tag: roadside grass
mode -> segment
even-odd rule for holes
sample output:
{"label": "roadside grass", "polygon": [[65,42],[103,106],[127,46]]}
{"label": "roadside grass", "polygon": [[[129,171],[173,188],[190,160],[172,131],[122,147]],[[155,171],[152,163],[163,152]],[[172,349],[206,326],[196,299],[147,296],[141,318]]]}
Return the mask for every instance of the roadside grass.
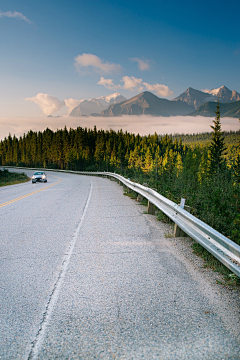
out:
{"label": "roadside grass", "polygon": [[166,215],[161,211],[157,211],[156,214],[156,216],[158,220],[163,222],[166,223],[170,224],[174,224],[172,220]]}
{"label": "roadside grass", "polygon": [[168,231],[164,233],[164,237],[167,238],[172,238],[173,236],[173,229],[172,231]]}
{"label": "roadside grass", "polygon": [[139,201],[139,205],[149,206],[148,205],[148,200],[146,198],[142,198],[144,199],[140,202]]}
{"label": "roadside grass", "polygon": [[128,193],[127,189],[125,190],[124,191],[124,195],[130,197],[132,199],[137,199],[137,193],[133,191],[129,191]]}
{"label": "roadside grass", "polygon": [[30,180],[25,173],[18,173],[10,172],[6,169],[2,170],[0,170],[0,187],[2,186],[6,186],[15,184],[22,183],[26,182]]}
{"label": "roadside grass", "polygon": [[[209,268],[210,268],[214,271],[219,273],[224,276],[223,277],[223,281],[216,280],[218,284],[229,286],[240,289],[240,279],[238,276],[231,272],[231,271],[203,247],[199,244],[193,240],[194,242],[192,245],[193,253],[200,257],[204,259],[204,267]],[[157,219],[162,222],[167,223],[173,226],[174,222],[169,218],[161,211],[158,211],[156,214]],[[164,234],[164,238],[169,238],[173,237],[173,228],[172,231],[169,231]]]}
{"label": "roadside grass", "polygon": [[[203,258],[204,262],[204,267],[210,268],[215,272],[217,272],[223,275],[223,281],[216,280],[218,281],[216,282],[222,285],[229,286],[240,289],[240,278],[233,273],[218,260],[202,246],[193,240],[192,248],[194,254]],[[167,231],[164,235],[165,238],[173,238],[173,232],[174,222],[166,215],[162,211],[158,210],[156,212],[156,217],[158,220],[168,224],[172,227],[172,231]],[[130,190],[124,189],[124,195],[136,200],[137,198],[137,193]],[[138,204],[147,206],[148,202],[146,198],[142,198],[144,199]],[[147,214],[147,210],[142,213]]]}
{"label": "roadside grass", "polygon": [[199,244],[195,242],[192,245],[193,253],[202,258],[203,258],[204,262],[204,267],[209,268],[210,268],[214,271],[219,273],[224,276],[223,277],[223,281],[216,280],[218,281],[216,282],[222,285],[232,286],[232,287],[240,289],[240,278],[238,278],[238,276],[233,273],[218,260],[210,253],[203,247]]}

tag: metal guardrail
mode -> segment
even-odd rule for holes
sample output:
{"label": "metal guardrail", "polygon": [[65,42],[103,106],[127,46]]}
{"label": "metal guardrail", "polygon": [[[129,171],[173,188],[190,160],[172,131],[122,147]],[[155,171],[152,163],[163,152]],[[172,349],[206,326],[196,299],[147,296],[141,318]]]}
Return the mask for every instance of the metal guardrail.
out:
{"label": "metal guardrail", "polygon": [[[158,192],[140,184],[131,181],[118,174],[107,172],[86,172],[66,170],[46,169],[40,169],[46,171],[63,172],[84,175],[93,175],[111,177],[116,179],[132,190],[141,195],[163,212],[189,236],[196,241],[239,277],[240,277],[240,246],[235,243],[202,221],[195,217],[175,203],[159,194]],[[40,170],[35,168],[14,167],[19,169]],[[7,168],[14,168],[10,166],[4,166]]]}

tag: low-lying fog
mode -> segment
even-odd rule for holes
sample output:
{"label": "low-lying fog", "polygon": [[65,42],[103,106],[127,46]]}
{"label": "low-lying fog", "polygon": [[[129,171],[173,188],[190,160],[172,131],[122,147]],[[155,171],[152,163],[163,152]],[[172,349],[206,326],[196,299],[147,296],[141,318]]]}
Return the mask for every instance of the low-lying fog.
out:
{"label": "low-lying fog", "polygon": [[[66,125],[69,128],[77,128],[78,126],[92,128],[96,125],[98,129],[102,129],[107,130],[112,129],[116,131],[120,129],[137,134],[143,135],[154,134],[154,132],[160,134],[189,133],[187,134],[206,132],[210,132],[212,123],[214,117],[209,118],[200,116],[195,117],[189,116],[156,117],[155,117],[144,115],[140,116],[105,117],[74,117],[66,116],[54,118],[55,117],[25,118],[0,118],[0,140],[8,136],[9,132],[13,135],[15,134],[18,137],[24,133],[27,133],[30,129],[33,131],[42,131],[48,127],[53,130],[62,128]],[[239,120],[236,118],[221,118],[222,129],[227,131],[232,130],[239,130]]]}

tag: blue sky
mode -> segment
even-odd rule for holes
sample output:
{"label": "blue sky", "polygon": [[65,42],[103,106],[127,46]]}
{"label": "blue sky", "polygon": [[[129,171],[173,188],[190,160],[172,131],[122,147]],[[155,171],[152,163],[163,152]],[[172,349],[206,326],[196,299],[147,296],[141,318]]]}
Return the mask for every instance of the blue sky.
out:
{"label": "blue sky", "polygon": [[189,86],[199,90],[217,88],[225,84],[229,89],[240,92],[240,27],[239,23],[240,1],[221,2],[217,1],[124,1],[83,1],[43,0],[39,1],[17,0],[2,0],[0,7],[0,47],[1,51],[0,74],[1,81],[0,94],[0,117],[9,118],[20,116],[40,116],[43,112],[36,103],[23,99],[35,97],[39,93],[47,94],[56,97],[60,102],[70,98],[78,100],[107,95],[117,91],[129,98],[143,90],[149,90],[161,97],[174,98],[187,89]]}

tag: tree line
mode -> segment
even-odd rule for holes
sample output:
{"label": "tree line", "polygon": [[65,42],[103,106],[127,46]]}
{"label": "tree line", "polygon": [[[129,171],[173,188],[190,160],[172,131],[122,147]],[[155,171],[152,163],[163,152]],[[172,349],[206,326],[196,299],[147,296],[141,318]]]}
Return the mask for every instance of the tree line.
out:
{"label": "tree line", "polygon": [[182,144],[181,139],[173,141],[172,137],[167,135],[160,137],[156,134],[147,136],[142,136],[120,131],[116,132],[112,130],[108,131],[84,128],[68,129],[66,127],[55,132],[47,128],[42,132],[34,132],[30,130],[27,134],[19,138],[10,135],[0,142],[0,165],[13,165],[52,168],[88,171],[94,170],[109,171],[125,171],[131,169],[141,169],[146,173],[153,167],[155,162],[159,162],[162,157],[170,150],[176,154],[183,156],[187,151],[188,147]]}
{"label": "tree line", "polygon": [[[89,129],[80,127],[76,129],[61,129],[54,132],[48,128],[42,132],[35,132],[31,131],[18,138],[10,135],[0,142],[0,162],[1,166],[8,165],[65,169],[84,171],[104,171],[117,172],[126,176],[137,182],[147,182],[150,186],[155,188],[164,196],[178,203],[184,197],[193,214],[233,240],[240,244],[240,144],[239,137],[230,153],[226,151],[225,138],[227,133],[223,133],[221,129],[219,106],[216,110],[216,117],[213,123],[210,143],[184,144],[181,137],[168,135],[163,136],[153,135],[143,136],[121,131]],[[230,132],[231,137],[237,134]]]}

